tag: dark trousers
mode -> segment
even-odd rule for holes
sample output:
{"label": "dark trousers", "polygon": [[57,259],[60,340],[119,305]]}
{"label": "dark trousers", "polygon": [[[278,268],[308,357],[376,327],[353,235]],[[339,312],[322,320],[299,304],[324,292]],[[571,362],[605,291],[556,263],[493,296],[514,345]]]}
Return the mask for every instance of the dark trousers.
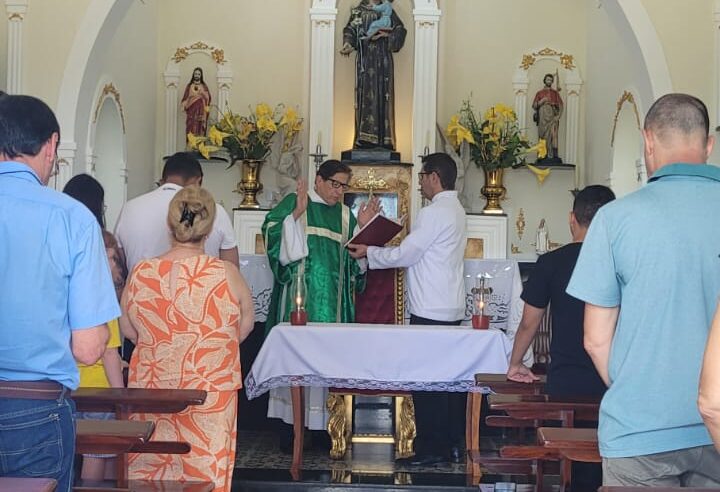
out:
{"label": "dark trousers", "polygon": [[[454,392],[412,392],[415,409],[415,415],[417,434],[415,442],[415,449],[417,454],[446,454],[453,445],[463,449],[464,445],[466,394]],[[462,320],[454,321],[438,321],[420,317],[410,314],[410,325],[433,325],[456,326],[460,325]]]}

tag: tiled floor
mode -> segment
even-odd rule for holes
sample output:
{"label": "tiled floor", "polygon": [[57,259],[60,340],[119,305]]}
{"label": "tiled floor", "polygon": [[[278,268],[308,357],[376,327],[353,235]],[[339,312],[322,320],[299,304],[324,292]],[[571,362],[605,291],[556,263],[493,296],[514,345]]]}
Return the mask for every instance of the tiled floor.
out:
{"label": "tiled floor", "polygon": [[[327,447],[317,446],[304,452],[303,471],[296,481],[290,474],[291,455],[280,450],[280,437],[272,431],[239,431],[238,446],[233,490],[243,491],[280,490],[338,490],[345,488],[355,490],[359,487],[369,487],[373,490],[404,490],[410,487],[420,490],[478,490],[478,486],[468,487],[464,464],[447,463],[424,467],[394,464],[392,445],[378,444],[354,444],[342,461],[329,459]],[[489,483],[512,481],[522,483],[528,482],[524,477],[496,476],[484,475],[482,482]],[[482,449],[495,448],[498,444],[496,439],[484,438]]]}

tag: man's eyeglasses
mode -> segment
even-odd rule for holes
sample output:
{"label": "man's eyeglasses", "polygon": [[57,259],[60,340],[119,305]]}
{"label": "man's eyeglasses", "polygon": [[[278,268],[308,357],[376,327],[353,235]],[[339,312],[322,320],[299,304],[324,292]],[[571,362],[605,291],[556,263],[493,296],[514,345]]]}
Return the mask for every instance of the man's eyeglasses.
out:
{"label": "man's eyeglasses", "polygon": [[424,172],[418,172],[419,179],[423,179],[423,177],[429,175],[433,173],[435,171],[426,172],[422,171]]}
{"label": "man's eyeglasses", "polygon": [[349,185],[340,181],[336,180],[332,178],[329,178],[325,180],[331,183],[332,188],[337,189],[342,188],[343,191],[347,191],[349,189]]}

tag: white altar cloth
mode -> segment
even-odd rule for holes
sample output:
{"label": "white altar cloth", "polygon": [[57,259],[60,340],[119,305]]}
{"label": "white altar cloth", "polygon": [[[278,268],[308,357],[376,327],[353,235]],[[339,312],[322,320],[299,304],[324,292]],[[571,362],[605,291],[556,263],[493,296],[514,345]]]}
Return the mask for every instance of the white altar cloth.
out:
{"label": "white altar cloth", "polygon": [[306,425],[312,429],[324,429],[327,422],[324,406],[326,390],[314,391],[312,389],[329,387],[394,391],[435,391],[476,392],[484,390],[475,386],[474,373],[506,374],[512,345],[504,333],[498,330],[474,330],[468,327],[429,326],[413,325],[309,324],[305,326],[292,326],[284,322],[271,330],[245,380],[245,390],[250,400],[272,389],[285,388],[280,393],[272,391],[268,415],[292,423],[292,412],[288,386],[302,386],[311,388],[306,392]]}
{"label": "white altar cloth", "polygon": [[252,399],[275,387],[294,386],[332,387],[377,390],[434,391],[479,391],[474,382],[475,373],[507,373],[508,360],[512,347],[507,337],[499,330],[476,330],[466,327],[453,327],[443,326],[315,323],[304,326],[292,326],[284,322],[272,329],[245,380],[245,386],[248,398]]}

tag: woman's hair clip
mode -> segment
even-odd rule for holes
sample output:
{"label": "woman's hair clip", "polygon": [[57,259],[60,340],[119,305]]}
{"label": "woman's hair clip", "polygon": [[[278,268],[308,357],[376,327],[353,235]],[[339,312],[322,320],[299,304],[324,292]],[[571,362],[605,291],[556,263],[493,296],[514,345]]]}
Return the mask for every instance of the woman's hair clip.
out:
{"label": "woman's hair clip", "polygon": [[193,226],[195,217],[196,217],[196,213],[188,209],[187,202],[183,206],[182,212],[180,220],[180,223],[187,223],[188,226],[191,227]]}

